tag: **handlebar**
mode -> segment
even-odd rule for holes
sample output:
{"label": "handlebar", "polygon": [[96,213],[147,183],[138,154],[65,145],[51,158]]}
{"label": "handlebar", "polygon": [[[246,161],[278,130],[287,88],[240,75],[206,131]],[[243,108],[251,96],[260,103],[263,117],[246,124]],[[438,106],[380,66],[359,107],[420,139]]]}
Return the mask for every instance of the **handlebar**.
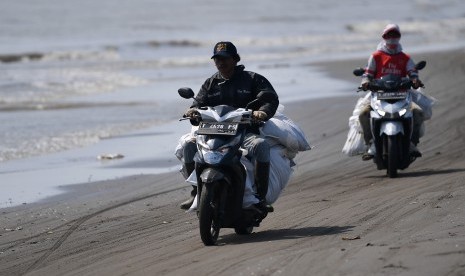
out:
{"label": "handlebar", "polygon": [[[411,79],[403,79],[396,83],[390,83],[383,80],[373,80],[368,83],[367,88],[368,89],[365,89],[361,86],[359,86],[357,92],[371,90],[369,91],[375,92],[382,91],[387,92],[405,89],[409,89],[413,88],[413,83]],[[424,88],[426,87],[423,84],[419,87]]]}
{"label": "handlebar", "polygon": [[[243,117],[241,121],[236,123],[238,123],[238,124],[254,126],[258,126],[258,127],[262,126],[265,122],[265,121],[253,118],[247,117]],[[196,116],[190,116],[188,117],[184,114],[182,118],[178,119],[178,121],[190,120],[192,125],[198,125],[202,119],[200,114]]]}

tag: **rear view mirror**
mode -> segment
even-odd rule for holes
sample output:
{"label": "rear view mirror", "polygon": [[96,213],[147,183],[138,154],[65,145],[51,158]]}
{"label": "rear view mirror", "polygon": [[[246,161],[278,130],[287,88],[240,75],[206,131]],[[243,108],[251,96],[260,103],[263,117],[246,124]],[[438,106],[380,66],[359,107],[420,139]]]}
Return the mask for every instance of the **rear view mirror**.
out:
{"label": "rear view mirror", "polygon": [[353,72],[354,75],[357,76],[362,76],[364,73],[365,71],[366,70],[360,67],[358,68],[356,68]]}
{"label": "rear view mirror", "polygon": [[192,89],[187,87],[182,87],[184,88],[179,88],[178,90],[178,94],[182,97],[186,99],[192,98],[194,97],[194,93]]}
{"label": "rear view mirror", "polygon": [[415,69],[420,70],[422,70],[426,65],[426,61],[421,61],[415,65]]}

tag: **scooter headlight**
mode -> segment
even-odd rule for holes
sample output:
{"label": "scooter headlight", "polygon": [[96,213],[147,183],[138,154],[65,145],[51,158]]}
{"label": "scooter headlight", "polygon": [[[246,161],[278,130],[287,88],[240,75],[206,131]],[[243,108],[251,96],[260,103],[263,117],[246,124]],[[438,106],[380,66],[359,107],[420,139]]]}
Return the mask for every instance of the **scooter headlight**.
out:
{"label": "scooter headlight", "polygon": [[197,138],[197,146],[200,154],[203,160],[208,164],[212,164],[212,165],[220,163],[226,156],[230,152],[231,148],[235,148],[241,140],[241,136],[239,135],[233,137],[227,141],[218,148],[215,148],[215,143],[209,143],[214,141],[212,140],[207,140],[207,135],[199,135]]}
{"label": "scooter headlight", "polygon": [[221,148],[218,150],[208,150],[204,148],[201,149],[203,158],[206,163],[208,164],[212,164],[212,165],[220,163],[221,161],[229,151],[229,148],[227,147],[223,147],[225,148]]}
{"label": "scooter headlight", "polygon": [[376,112],[382,116],[385,116],[386,113],[382,108],[380,100],[376,100],[378,101],[375,101],[374,106],[374,110],[375,108]]}
{"label": "scooter headlight", "polygon": [[405,109],[401,109],[399,112],[399,116],[402,116],[406,114],[407,110],[408,109],[403,108]]}
{"label": "scooter headlight", "polygon": [[375,110],[382,116],[385,116],[386,112],[380,109]]}

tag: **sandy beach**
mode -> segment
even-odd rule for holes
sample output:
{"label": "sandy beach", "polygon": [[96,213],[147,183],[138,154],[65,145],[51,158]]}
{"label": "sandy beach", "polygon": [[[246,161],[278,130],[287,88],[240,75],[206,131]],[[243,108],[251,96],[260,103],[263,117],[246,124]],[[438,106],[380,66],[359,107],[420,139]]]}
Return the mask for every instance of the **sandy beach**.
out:
{"label": "sandy beach", "polygon": [[[301,102],[286,106],[286,114],[301,126],[315,148],[307,152],[300,153],[296,159],[297,167],[291,181],[274,206],[274,210],[250,236],[237,236],[232,229],[221,229],[218,246],[205,247],[199,238],[197,217],[192,213],[185,213],[177,206],[188,195],[188,188],[178,172],[156,175],[134,176],[115,180],[66,186],[66,193],[38,202],[0,210],[0,275],[465,275],[465,110],[463,106],[465,102],[465,49],[443,52],[412,53],[414,61],[427,60],[427,67],[420,73],[428,94],[438,99],[431,120],[426,122],[426,133],[419,146],[424,155],[394,179],[387,178],[384,171],[377,171],[373,162],[363,162],[360,157],[345,157],[341,152],[348,130],[348,119],[359,94],[348,92],[346,97],[337,97]],[[359,80],[351,75],[352,69],[367,63],[365,58],[310,65],[318,67],[332,77],[353,82],[354,92]]]}

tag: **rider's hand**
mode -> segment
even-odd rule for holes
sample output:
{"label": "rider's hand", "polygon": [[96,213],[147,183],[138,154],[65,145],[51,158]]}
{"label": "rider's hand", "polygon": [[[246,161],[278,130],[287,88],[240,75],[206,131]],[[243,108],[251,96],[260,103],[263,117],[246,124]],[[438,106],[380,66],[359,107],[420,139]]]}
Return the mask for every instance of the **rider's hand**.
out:
{"label": "rider's hand", "polygon": [[412,79],[412,87],[415,89],[419,89],[417,88],[423,87],[423,84],[420,79],[416,78]]}
{"label": "rider's hand", "polygon": [[369,88],[369,82],[368,81],[363,83],[362,82],[361,87],[363,91],[367,91]]}
{"label": "rider's hand", "polygon": [[199,113],[196,108],[190,108],[185,112],[184,117],[191,118],[200,116],[199,115]]}
{"label": "rider's hand", "polygon": [[253,111],[252,117],[257,120],[263,121],[267,119],[268,115],[263,111]]}

